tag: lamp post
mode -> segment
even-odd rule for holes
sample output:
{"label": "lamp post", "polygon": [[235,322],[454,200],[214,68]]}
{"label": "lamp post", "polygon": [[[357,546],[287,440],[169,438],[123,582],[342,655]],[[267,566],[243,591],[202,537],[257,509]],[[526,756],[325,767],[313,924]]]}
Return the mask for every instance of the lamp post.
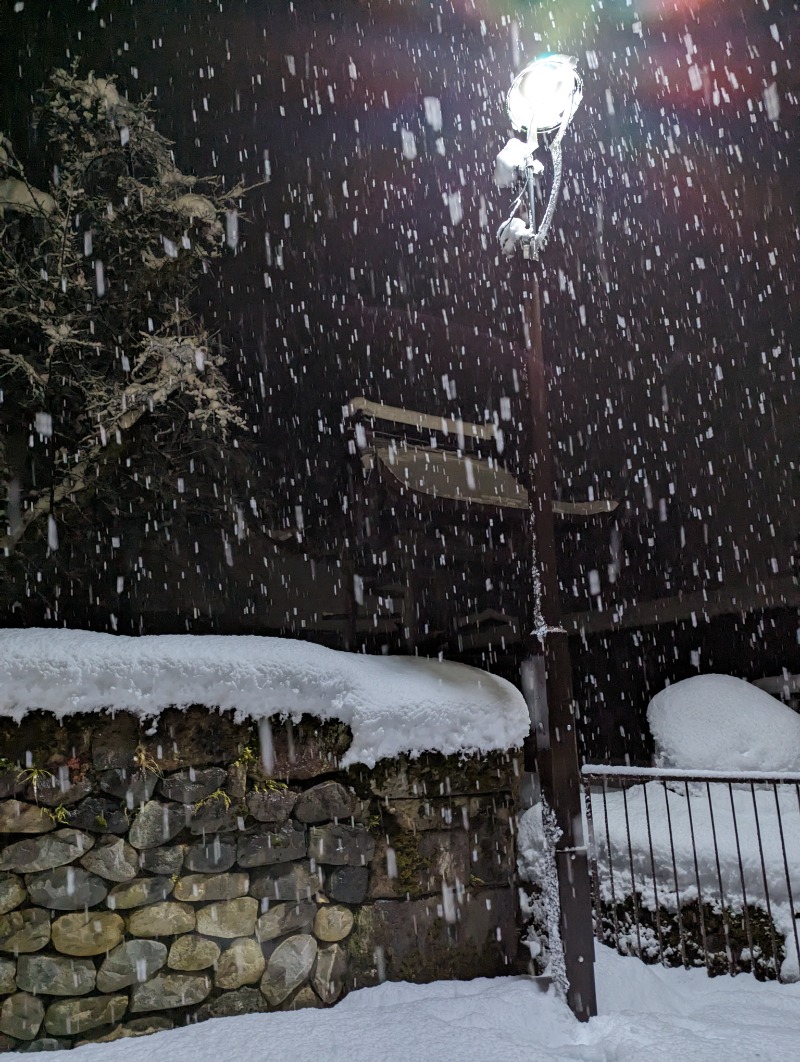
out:
{"label": "lamp post", "polygon": [[[523,332],[532,426],[529,487],[532,558],[533,622],[525,640],[537,691],[532,712],[543,797],[552,812],[559,833],[554,852],[558,880],[559,920],[569,1005],[578,1018],[585,1021],[596,1013],[593,942],[588,857],[583,834],[580,779],[568,635],[561,626],[552,497],[553,478],[547,404],[547,385],[542,342],[538,275],[532,268],[525,276]],[[512,138],[497,158],[496,183],[520,187],[510,215],[497,232],[504,251],[509,258],[520,250],[524,259],[535,263],[547,236],[561,183],[561,139],[581,100],[582,83],[573,58],[553,54],[533,61],[516,76],[507,96],[507,112],[515,130],[525,135],[525,141]],[[553,180],[547,206],[537,229],[535,215],[535,184],[544,167],[535,156],[541,138],[553,158]],[[517,216],[527,205],[527,219]]]}

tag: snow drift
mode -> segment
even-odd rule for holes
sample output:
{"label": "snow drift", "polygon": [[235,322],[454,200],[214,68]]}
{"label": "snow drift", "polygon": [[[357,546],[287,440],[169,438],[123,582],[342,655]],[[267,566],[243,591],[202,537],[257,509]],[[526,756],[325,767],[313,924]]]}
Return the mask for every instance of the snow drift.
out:
{"label": "snow drift", "polygon": [[730,676],[710,674],[696,676],[667,687],[651,700],[647,713],[649,725],[655,741],[657,766],[691,770],[758,771],[800,771],[800,716],[771,696],[746,681]]}

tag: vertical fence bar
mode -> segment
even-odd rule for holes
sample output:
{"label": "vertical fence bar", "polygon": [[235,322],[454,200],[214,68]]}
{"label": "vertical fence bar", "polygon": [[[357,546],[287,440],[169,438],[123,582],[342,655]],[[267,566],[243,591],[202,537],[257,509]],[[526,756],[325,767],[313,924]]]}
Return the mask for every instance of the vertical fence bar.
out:
{"label": "vertical fence bar", "polygon": [[740,843],[737,818],[732,784],[728,782],[728,787],[737,857],[742,895],[742,910],[751,964],[751,972],[755,973],[755,959],[753,935],[749,915],[746,883]]}
{"label": "vertical fence bar", "polygon": [[730,923],[722,877],[719,852],[710,782],[706,781],[706,788],[711,827],[717,877],[723,921],[727,962],[730,975],[734,976],[738,971],[738,965],[735,959],[731,943],[730,928]]}
{"label": "vertical fence bar", "polygon": [[757,806],[755,784],[751,781],[750,786],[752,799],[760,861],[764,886],[765,901],[768,919],[770,924],[770,932],[772,945],[773,957],[776,978],[779,978],[779,964],[777,939],[772,914],[768,880],[766,869],[758,811]]}
{"label": "vertical fence bar", "polygon": [[654,854],[647,788],[646,780],[642,786],[643,791],[651,870],[653,881],[653,886],[656,926],[659,945],[659,954],[662,965],[666,965],[666,957],[664,953],[664,943],[661,925],[660,908],[660,901],[658,891],[657,877]]}
{"label": "vertical fence bar", "polygon": [[605,774],[603,777],[603,797],[604,821],[606,837],[610,885],[612,909],[612,921],[614,929],[614,942],[615,946],[619,951],[619,924],[617,914],[616,896],[614,883],[613,862],[612,846],[609,826],[607,800],[607,780]]}
{"label": "vertical fence bar", "polygon": [[676,859],[669,801],[669,791],[665,780],[662,780],[665,800],[673,874],[679,931],[681,956],[684,967],[688,967],[685,932],[683,920]]}
{"label": "vertical fence bar", "polygon": [[773,783],[773,789],[776,807],[776,813],[780,837],[789,906],[789,916],[791,921],[794,939],[795,949],[798,961],[798,974],[800,974],[800,940],[798,936],[797,918],[795,916],[794,903],[783,826],[777,784]]}
{"label": "vertical fence bar", "polygon": [[697,894],[698,910],[704,959],[706,967],[709,972],[711,968],[703,906],[703,901],[693,819],[691,807],[691,798],[689,788],[689,782],[685,780],[684,785],[692,848]]}
{"label": "vertical fence bar", "polygon": [[642,953],[639,908],[637,896],[632,843],[631,839],[629,815],[627,797],[627,788],[623,787],[622,791],[628,849],[630,871],[631,875],[631,897],[633,906],[634,918],[634,923],[636,931],[637,949],[637,953],[640,958]]}

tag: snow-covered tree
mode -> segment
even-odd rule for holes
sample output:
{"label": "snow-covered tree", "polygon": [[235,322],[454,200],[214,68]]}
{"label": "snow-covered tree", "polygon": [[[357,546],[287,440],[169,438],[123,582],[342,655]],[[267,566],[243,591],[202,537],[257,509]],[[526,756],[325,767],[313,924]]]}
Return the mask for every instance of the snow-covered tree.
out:
{"label": "snow-covered tree", "polygon": [[37,188],[8,138],[0,137],[0,475],[6,485],[0,543],[5,552],[54,550],[88,525],[81,511],[88,503],[111,514],[138,505],[148,506],[154,489],[177,497],[179,462],[208,451],[210,443],[245,425],[222,372],[223,354],[190,313],[187,304],[196,280],[236,237],[239,186],[224,193],[216,179],[197,179],[178,170],[168,141],[156,130],[148,99],[136,104],[121,96],[112,78],[79,77],[76,69],[55,71],[43,91],[35,126],[44,146],[49,176],[48,191]]}

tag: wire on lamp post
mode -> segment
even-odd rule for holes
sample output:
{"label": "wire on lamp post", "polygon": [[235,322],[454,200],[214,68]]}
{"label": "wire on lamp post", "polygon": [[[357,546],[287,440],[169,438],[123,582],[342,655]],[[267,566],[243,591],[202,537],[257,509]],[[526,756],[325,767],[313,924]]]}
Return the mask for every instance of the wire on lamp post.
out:
{"label": "wire on lamp post", "polygon": [[[556,823],[555,861],[558,878],[559,922],[569,1005],[579,1019],[585,1020],[597,1013],[588,857],[583,835],[580,778],[576,736],[576,718],[568,637],[561,624],[552,497],[553,465],[548,423],[547,384],[542,342],[538,275],[533,271],[525,277],[524,320],[524,345],[531,412],[530,509],[533,615],[526,641],[535,676],[544,667],[544,681],[535,684],[540,691],[533,708],[538,767],[544,797]],[[552,54],[533,61],[516,76],[507,97],[507,109],[513,128],[525,135],[525,141],[513,138],[499,154],[494,178],[499,185],[521,185],[510,214],[497,232],[503,249],[509,258],[521,248],[524,259],[538,260],[552,221],[561,181],[561,139],[582,98],[582,83],[573,58]],[[542,220],[537,228],[535,214],[535,184],[544,167],[535,156],[541,136],[553,159],[553,182]],[[527,219],[518,215],[527,205]]]}

